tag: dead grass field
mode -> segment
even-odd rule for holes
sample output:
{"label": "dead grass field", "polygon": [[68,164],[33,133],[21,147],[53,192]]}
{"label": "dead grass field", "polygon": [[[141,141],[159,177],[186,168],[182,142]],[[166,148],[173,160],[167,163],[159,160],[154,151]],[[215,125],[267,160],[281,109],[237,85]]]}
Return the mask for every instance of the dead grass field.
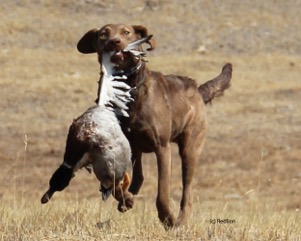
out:
{"label": "dead grass field", "polygon": [[[240,1],[236,0],[218,1],[193,0],[189,2],[176,0],[123,1],[119,0],[87,1],[16,0],[0,4],[0,43],[0,97],[0,165],[0,240],[301,240],[301,161],[301,75],[300,14],[301,0],[276,1]],[[147,25],[158,41],[158,49],[148,55],[149,67],[167,73],[173,73],[192,76],[201,83],[217,75],[225,62],[232,62],[234,67],[232,86],[225,95],[207,106],[210,129],[194,183],[193,212],[188,226],[166,232],[158,220],[155,205],[157,182],[157,170],[153,155],[144,155],[145,182],[132,210],[124,214],[117,212],[117,204],[112,198],[106,203],[101,202],[97,180],[85,171],[79,171],[67,190],[54,196],[50,203],[44,206],[40,205],[40,198],[47,188],[50,176],[62,160],[68,128],[72,120],[93,104],[96,95],[99,67],[95,55],[85,56],[77,53],[75,46],[80,37],[89,29],[100,26],[109,22],[121,22]],[[177,212],[181,191],[180,163],[174,147],[173,157],[172,196],[173,211]],[[236,223],[213,224],[217,219],[230,219]],[[201,45],[205,53],[197,52]]]}

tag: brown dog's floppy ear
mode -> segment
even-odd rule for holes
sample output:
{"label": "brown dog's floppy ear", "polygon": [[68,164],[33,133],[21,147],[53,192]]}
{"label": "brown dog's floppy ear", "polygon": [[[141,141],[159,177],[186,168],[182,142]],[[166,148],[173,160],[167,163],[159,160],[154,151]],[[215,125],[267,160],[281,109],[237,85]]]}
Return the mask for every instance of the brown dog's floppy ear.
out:
{"label": "brown dog's floppy ear", "polygon": [[[136,34],[137,35],[141,37],[142,38],[146,37],[148,36],[148,32],[147,28],[141,25],[134,25],[132,26]],[[149,51],[150,51],[155,49],[156,45],[156,43],[154,39],[152,37],[150,40],[145,43],[148,43],[150,46],[151,47],[146,50]]]}
{"label": "brown dog's floppy ear", "polygon": [[89,31],[78,41],[77,47],[78,51],[84,54],[96,53],[96,45],[98,33],[99,29],[93,29]]}

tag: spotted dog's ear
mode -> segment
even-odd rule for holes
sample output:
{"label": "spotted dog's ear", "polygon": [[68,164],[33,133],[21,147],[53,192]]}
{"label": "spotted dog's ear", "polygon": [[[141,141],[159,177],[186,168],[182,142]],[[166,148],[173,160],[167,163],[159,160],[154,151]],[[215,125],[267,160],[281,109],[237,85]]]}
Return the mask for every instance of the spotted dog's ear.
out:
{"label": "spotted dog's ear", "polygon": [[[141,38],[147,37],[149,35],[148,32],[147,28],[141,25],[134,25],[132,26],[137,36]],[[151,47],[146,50],[149,51],[150,51],[155,49],[156,45],[156,40],[155,42],[154,38],[151,38],[150,40],[145,43],[148,43],[150,46]]]}
{"label": "spotted dog's ear", "polygon": [[99,29],[92,29],[86,33],[79,41],[77,45],[77,47],[78,51],[84,54],[89,54],[98,52],[97,51],[97,40]]}

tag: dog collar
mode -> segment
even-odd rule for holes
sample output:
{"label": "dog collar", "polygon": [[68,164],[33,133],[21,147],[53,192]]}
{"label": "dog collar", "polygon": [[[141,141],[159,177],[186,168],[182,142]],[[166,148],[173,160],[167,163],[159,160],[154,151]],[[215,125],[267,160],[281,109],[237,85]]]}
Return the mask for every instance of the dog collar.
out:
{"label": "dog collar", "polygon": [[63,162],[62,165],[63,166],[69,169],[72,169],[73,167],[65,162]]}
{"label": "dog collar", "polygon": [[131,95],[136,95],[137,93],[138,88],[144,83],[145,79],[145,73],[142,78],[138,83],[138,84],[130,89],[129,92]]}

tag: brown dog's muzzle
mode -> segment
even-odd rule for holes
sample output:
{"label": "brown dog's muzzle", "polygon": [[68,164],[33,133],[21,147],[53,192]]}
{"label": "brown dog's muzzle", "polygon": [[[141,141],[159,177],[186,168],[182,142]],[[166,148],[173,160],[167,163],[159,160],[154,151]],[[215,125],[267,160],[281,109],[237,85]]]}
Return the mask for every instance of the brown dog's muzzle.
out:
{"label": "brown dog's muzzle", "polygon": [[120,38],[116,37],[110,39],[105,42],[103,50],[105,52],[116,52],[112,55],[111,60],[111,62],[117,64],[121,64],[124,60],[126,58],[126,54],[121,51],[126,47],[127,44],[123,43],[123,42]]}
{"label": "brown dog's muzzle", "polygon": [[122,47],[121,46],[121,39],[119,38],[114,38],[109,40],[107,45],[108,45],[114,49]]}
{"label": "brown dog's muzzle", "polygon": [[120,38],[111,38],[113,39],[108,39],[104,44],[103,51],[107,52],[116,51],[122,50],[124,47]]}
{"label": "brown dog's muzzle", "polygon": [[125,61],[132,59],[131,55],[128,53],[123,52],[123,51],[126,46],[127,45],[122,44],[121,40],[119,39],[112,39],[108,41],[103,50],[105,52],[114,52],[114,53],[111,58],[111,62],[116,64],[119,65],[123,63]]}

